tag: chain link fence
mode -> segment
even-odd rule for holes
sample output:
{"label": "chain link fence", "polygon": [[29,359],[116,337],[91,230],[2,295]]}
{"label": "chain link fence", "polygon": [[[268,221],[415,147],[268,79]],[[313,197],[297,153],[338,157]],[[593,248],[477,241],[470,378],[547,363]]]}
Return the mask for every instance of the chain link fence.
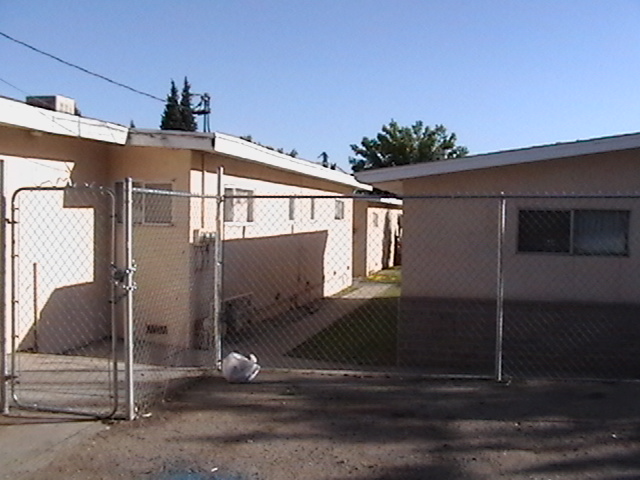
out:
{"label": "chain link fence", "polygon": [[637,379],[640,375],[640,362],[636,354],[640,339],[638,291],[640,287],[637,276],[639,227],[632,214],[639,198],[627,196],[530,195],[526,196],[404,198],[404,212],[407,220],[403,238],[403,278],[399,336],[399,362],[424,368],[426,372],[483,375],[496,377],[590,379]]}
{"label": "chain link fence", "polygon": [[[496,378],[638,379],[640,372],[636,351],[640,340],[638,258],[640,224],[633,212],[639,198],[628,196],[484,196],[406,197],[402,200],[314,193],[257,195],[254,188],[219,185],[219,195],[200,195],[176,190],[173,184],[128,182],[113,194],[101,189],[23,189],[14,196],[12,234],[13,342],[11,348],[12,393],[21,405],[63,409],[72,400],[74,412],[135,417],[176,382],[216,371],[228,353],[255,354],[264,369],[330,371]],[[58,377],[72,372],[74,381]]]}
{"label": "chain link fence", "polygon": [[[634,354],[640,332],[634,321],[637,312],[634,247],[636,240],[631,212],[638,199],[625,196],[505,196],[407,197],[401,202],[362,197],[330,196],[259,196],[245,190],[227,189],[217,211],[215,198],[189,201],[211,202],[210,207],[190,208],[191,226],[182,236],[190,239],[193,252],[206,251],[219,240],[220,255],[219,318],[211,318],[217,309],[205,305],[214,301],[215,269],[192,271],[177,289],[189,285],[190,296],[174,294],[191,303],[188,331],[181,338],[190,338],[192,347],[213,350],[209,368],[231,351],[256,354],[264,368],[390,372],[499,378],[518,377],[625,379],[638,377],[640,368]],[[203,265],[214,265],[216,254],[191,253]],[[215,352],[214,325],[219,324],[220,351]],[[223,233],[216,241],[215,230],[217,220]]]}
{"label": "chain link fence", "polygon": [[[173,383],[216,370],[217,365],[214,347],[213,315],[215,288],[215,215],[217,200],[214,196],[205,198],[191,194],[171,191],[171,184],[133,184],[131,201],[133,274],[134,288],[132,295],[132,368],[135,409],[142,412]],[[210,212],[208,220],[213,222],[206,231],[201,224],[205,212]]]}
{"label": "chain link fence", "polygon": [[[367,200],[345,197],[299,197],[254,198],[254,222],[247,224],[227,216],[223,246],[224,273],[223,280],[223,295],[224,355],[232,350],[256,354],[265,367],[294,369],[377,370],[394,369],[396,364],[396,324],[399,294],[400,271],[394,257],[398,243],[400,208],[370,207],[375,210],[367,220]],[[369,282],[367,276],[383,269],[388,269],[388,277]],[[352,222],[359,215],[357,226]]]}
{"label": "chain link fence", "polygon": [[96,187],[76,187],[22,188],[16,191],[11,200],[10,268],[8,272],[10,291],[10,321],[5,328],[5,346],[9,353],[9,389],[16,404],[23,407],[107,417],[115,414],[118,407],[118,376],[116,322],[114,307],[114,289],[111,279],[111,270],[115,260],[114,197],[111,191]]}
{"label": "chain link fence", "polygon": [[502,349],[505,374],[517,377],[587,378],[602,379],[640,379],[640,359],[637,354],[640,338],[639,266],[640,226],[637,221],[638,198],[621,196],[513,198],[504,200],[505,220],[502,274],[504,294],[504,333]]}

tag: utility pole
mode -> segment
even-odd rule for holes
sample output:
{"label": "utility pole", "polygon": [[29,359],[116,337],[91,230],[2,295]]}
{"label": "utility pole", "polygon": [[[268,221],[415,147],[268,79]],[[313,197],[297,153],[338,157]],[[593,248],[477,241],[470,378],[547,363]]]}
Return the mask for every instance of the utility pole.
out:
{"label": "utility pole", "polygon": [[202,115],[203,120],[202,125],[202,132],[210,132],[210,115],[211,111],[210,104],[210,96],[207,92],[202,94],[193,94],[194,97],[200,97],[199,103],[193,108],[193,113],[196,115]]}

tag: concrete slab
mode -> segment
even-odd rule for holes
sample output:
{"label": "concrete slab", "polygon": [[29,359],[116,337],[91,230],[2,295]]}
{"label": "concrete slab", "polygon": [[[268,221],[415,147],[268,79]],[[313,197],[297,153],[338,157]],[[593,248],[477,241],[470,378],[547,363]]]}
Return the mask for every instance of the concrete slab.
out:
{"label": "concrete slab", "polygon": [[[109,347],[104,351],[104,345],[97,345],[94,351],[86,348],[83,355],[60,355],[19,353],[17,372],[19,380],[14,391],[26,403],[61,408],[82,408],[88,412],[108,412],[112,404],[114,391],[108,361]],[[64,414],[26,411],[12,408],[10,416],[0,416],[0,479],[17,479],[34,472],[41,472],[63,449],[74,448],[82,449],[95,433],[110,428],[108,424],[98,420]],[[273,334],[282,343],[275,351],[258,351],[267,364],[282,365],[284,352],[316,333],[368,299],[382,294],[390,285],[368,283],[341,297],[330,299],[316,312],[309,312],[297,322],[294,329],[287,325],[287,335],[282,335],[282,325],[275,326]],[[152,345],[147,347],[145,360],[150,363],[136,364],[134,368],[137,388],[137,400],[147,406],[181,384],[204,374],[203,370],[185,365],[207,365],[204,358],[173,359],[166,356],[167,348],[159,345],[156,353]],[[118,403],[122,409],[124,368],[122,360],[119,355],[117,359],[118,378],[117,383]],[[310,361],[305,365],[298,359],[295,368],[338,368],[325,362]],[[210,352],[194,352],[199,355],[210,355]],[[164,362],[172,363],[173,367],[162,366]],[[181,369],[175,365],[184,365]]]}
{"label": "concrete slab", "polygon": [[21,412],[14,415],[0,417],[0,479],[18,479],[25,475],[39,470],[46,467],[61,450],[76,446],[80,448],[84,442],[95,433],[109,428],[110,426],[98,421],[58,414],[29,413]]}

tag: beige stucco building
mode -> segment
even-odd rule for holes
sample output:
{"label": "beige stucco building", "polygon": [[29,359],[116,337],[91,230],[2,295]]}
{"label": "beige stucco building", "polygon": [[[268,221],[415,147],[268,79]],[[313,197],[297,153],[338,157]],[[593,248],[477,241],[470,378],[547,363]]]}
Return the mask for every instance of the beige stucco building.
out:
{"label": "beige stucco building", "polygon": [[496,321],[504,321],[505,347],[514,350],[536,343],[543,354],[554,348],[557,361],[570,363],[581,357],[594,368],[604,348],[620,352],[621,364],[630,358],[640,336],[639,319],[640,265],[640,133],[470,156],[462,159],[361,172],[356,175],[359,180],[404,196],[403,273],[399,349],[400,363],[437,365],[456,360],[490,373],[494,360]]}
{"label": "beige stucco building", "polygon": [[354,203],[354,234],[353,271],[355,277],[366,277],[375,272],[401,265],[402,210],[402,203],[399,199],[389,198],[364,198]]}
{"label": "beige stucco building", "polygon": [[[221,233],[224,242],[223,269],[223,299],[236,309],[235,327],[242,327],[239,322],[257,322],[349,287],[353,277],[353,191],[369,188],[347,174],[284,155],[242,139],[219,133],[193,133],[130,129],[118,125],[27,105],[11,99],[0,98],[0,157],[7,216],[19,211],[18,228],[8,229],[5,245],[5,318],[11,318],[12,299],[18,299],[16,333],[18,348],[54,352],[68,351],[110,335],[111,311],[115,311],[118,333],[122,334],[120,305],[112,306],[113,266],[122,265],[121,181],[130,176],[137,188],[153,190],[133,195],[134,235],[136,336],[141,339],[186,348],[199,345],[203,320],[210,316],[213,284],[213,238]],[[19,191],[12,206],[12,195],[22,187],[65,185],[72,183],[104,186],[110,191],[77,199],[62,189],[43,192]],[[228,196],[221,208],[223,232],[216,232],[217,193]],[[16,282],[11,278],[11,234],[16,235]],[[237,310],[242,306],[250,306],[251,318],[240,317]],[[165,190],[182,193],[171,196],[159,194]]]}

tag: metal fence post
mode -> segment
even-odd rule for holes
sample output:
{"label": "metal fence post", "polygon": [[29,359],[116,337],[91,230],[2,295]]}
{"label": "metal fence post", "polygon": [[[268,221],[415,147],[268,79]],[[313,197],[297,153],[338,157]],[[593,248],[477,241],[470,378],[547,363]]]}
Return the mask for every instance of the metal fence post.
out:
{"label": "metal fence post", "polygon": [[[2,414],[9,414],[9,397],[8,386],[9,378],[7,357],[8,353],[7,349],[9,338],[9,323],[7,319],[6,300],[6,276],[7,272],[6,263],[6,224],[6,199],[4,195],[0,195],[0,220],[2,223],[0,226],[0,338],[1,343],[0,348],[0,374],[2,378],[2,382],[0,388],[0,399]],[[0,187],[4,192],[4,172],[3,163],[0,161]]]}
{"label": "metal fence post", "polygon": [[496,334],[495,357],[495,379],[500,383],[503,379],[503,333],[504,311],[504,282],[503,259],[503,251],[506,223],[506,199],[503,192],[499,204],[498,238],[497,239],[497,263],[496,286]]}
{"label": "metal fence post", "polygon": [[134,366],[133,346],[134,342],[133,315],[133,291],[134,287],[133,276],[133,269],[134,271],[132,244],[133,234],[133,213],[132,180],[129,176],[124,182],[123,196],[124,222],[124,235],[125,277],[124,286],[125,292],[124,303],[124,318],[125,326],[124,330],[125,360],[125,396],[126,418],[132,421],[135,417]]}
{"label": "metal fence post", "polygon": [[224,184],[223,180],[224,174],[224,167],[218,167],[217,172],[216,220],[216,231],[214,249],[214,281],[213,304],[214,347],[215,363],[217,369],[220,370],[222,365],[222,327],[221,323],[222,317],[222,257],[224,221]]}

